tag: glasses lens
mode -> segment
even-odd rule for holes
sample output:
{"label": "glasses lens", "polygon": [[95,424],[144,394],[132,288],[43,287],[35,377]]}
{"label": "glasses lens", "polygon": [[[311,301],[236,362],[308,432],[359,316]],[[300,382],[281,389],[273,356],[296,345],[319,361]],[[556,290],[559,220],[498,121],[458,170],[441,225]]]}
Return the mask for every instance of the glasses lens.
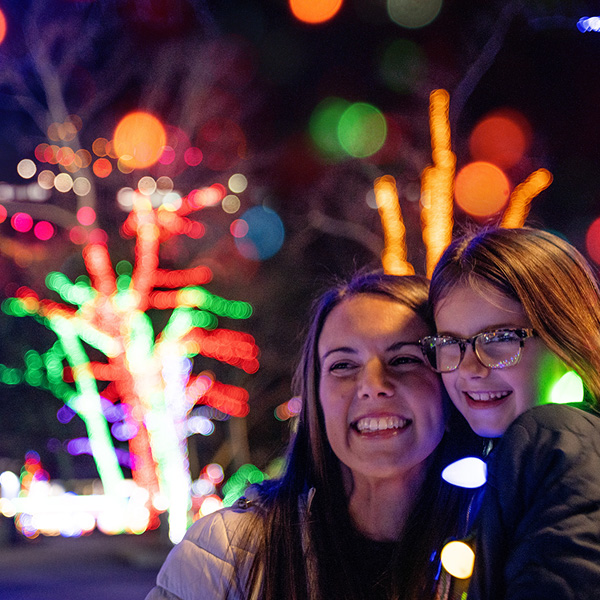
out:
{"label": "glasses lens", "polygon": [[521,348],[521,339],[516,332],[507,330],[483,333],[478,336],[475,341],[475,349],[478,356],[484,365],[490,368],[503,368],[515,365],[519,360]]}
{"label": "glasses lens", "polygon": [[422,345],[424,353],[432,368],[438,372],[447,372],[455,370],[459,365],[461,358],[461,350],[459,342],[453,338],[432,336],[424,339]]}

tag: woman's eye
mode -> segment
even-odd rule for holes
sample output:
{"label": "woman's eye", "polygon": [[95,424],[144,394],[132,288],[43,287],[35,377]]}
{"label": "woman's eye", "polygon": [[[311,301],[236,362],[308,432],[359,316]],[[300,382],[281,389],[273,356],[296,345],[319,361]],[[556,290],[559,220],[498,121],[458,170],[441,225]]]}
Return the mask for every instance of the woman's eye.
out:
{"label": "woman's eye", "polygon": [[418,365],[423,364],[423,359],[416,356],[410,355],[406,355],[404,356],[400,356],[393,358],[390,362],[390,366],[401,366]]}
{"label": "woman's eye", "polygon": [[352,369],[353,365],[352,363],[343,361],[339,361],[339,362],[334,363],[329,367],[329,371],[331,372],[336,371],[346,371]]}

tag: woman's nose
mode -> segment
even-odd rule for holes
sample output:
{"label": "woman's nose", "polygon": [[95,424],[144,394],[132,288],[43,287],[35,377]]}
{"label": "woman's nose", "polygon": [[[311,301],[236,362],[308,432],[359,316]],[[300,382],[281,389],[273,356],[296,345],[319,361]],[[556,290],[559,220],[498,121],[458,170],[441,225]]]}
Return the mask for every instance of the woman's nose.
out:
{"label": "woman's nose", "polygon": [[384,396],[388,396],[392,394],[394,390],[393,382],[388,373],[385,365],[378,361],[371,361],[364,365],[359,381],[359,397],[369,397],[374,398]]}

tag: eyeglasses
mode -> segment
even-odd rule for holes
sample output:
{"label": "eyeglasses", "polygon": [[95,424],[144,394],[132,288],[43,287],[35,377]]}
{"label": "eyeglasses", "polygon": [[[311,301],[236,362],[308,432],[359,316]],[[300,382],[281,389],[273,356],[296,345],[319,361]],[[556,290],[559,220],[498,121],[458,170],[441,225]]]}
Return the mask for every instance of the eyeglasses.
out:
{"label": "eyeglasses", "polygon": [[458,338],[450,336],[429,336],[420,340],[421,349],[431,368],[438,373],[446,373],[456,370],[463,360],[467,345],[471,346],[477,359],[483,366],[493,369],[501,369],[516,365],[520,359],[525,339],[535,336],[536,332],[532,329],[522,328],[514,328],[512,329],[501,329],[480,333],[468,339]]}

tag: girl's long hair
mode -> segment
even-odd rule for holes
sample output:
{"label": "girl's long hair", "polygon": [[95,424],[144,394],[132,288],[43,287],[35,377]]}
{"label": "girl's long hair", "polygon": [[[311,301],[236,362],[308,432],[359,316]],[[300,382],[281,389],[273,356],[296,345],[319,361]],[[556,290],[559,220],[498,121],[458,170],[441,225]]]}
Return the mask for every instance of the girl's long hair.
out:
{"label": "girl's long hair", "polygon": [[[285,472],[281,479],[262,485],[262,532],[250,586],[261,590],[257,596],[263,600],[366,599],[352,566],[354,557],[349,556],[354,529],[349,514],[340,465],[327,440],[324,419],[318,396],[320,373],[318,342],[324,322],[334,307],[347,298],[361,294],[374,294],[386,296],[410,308],[433,329],[428,303],[428,280],[420,276],[394,276],[377,272],[356,275],[350,282],[331,288],[315,302],[301,357],[294,379],[295,392],[302,398],[302,408],[288,452]],[[457,534],[457,523],[467,495],[442,481],[439,473],[455,452],[446,437],[431,457],[427,476],[402,537],[391,557],[389,598],[426,600],[432,597],[437,562],[431,560],[432,551],[439,550],[447,538]],[[476,439],[445,397],[453,426],[461,428],[462,441]],[[311,488],[316,490],[307,519],[303,519],[304,508],[299,506]]]}

